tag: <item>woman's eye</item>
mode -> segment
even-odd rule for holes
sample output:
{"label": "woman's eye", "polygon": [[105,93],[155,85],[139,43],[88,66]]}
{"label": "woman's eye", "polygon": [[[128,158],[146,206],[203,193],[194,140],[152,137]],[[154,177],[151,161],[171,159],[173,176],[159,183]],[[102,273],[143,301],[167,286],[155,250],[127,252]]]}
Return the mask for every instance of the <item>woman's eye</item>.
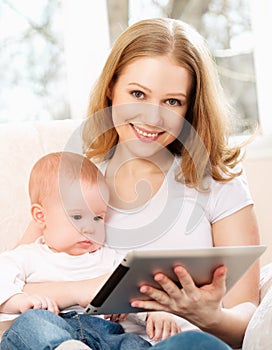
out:
{"label": "woman's eye", "polygon": [[169,99],[165,102],[168,104],[172,106],[180,106],[181,104],[181,102],[179,100],[175,99],[171,98],[173,99]]}
{"label": "woman's eye", "polygon": [[140,99],[144,98],[144,93],[140,91],[132,91],[132,93],[131,94],[138,99]]}
{"label": "woman's eye", "polygon": [[103,217],[99,215],[97,217],[96,215],[93,219],[94,221],[98,221],[103,220]]}
{"label": "woman's eye", "polygon": [[83,217],[79,214],[75,214],[77,215],[72,215],[72,218],[75,220],[81,220],[82,218]]}

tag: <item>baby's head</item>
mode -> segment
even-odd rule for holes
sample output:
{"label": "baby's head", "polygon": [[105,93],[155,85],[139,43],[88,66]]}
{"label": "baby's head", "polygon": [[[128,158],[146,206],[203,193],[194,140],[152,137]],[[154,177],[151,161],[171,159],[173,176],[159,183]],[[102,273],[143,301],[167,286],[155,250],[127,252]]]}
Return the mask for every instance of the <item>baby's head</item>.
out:
{"label": "baby's head", "polygon": [[90,160],[83,156],[75,153],[67,152],[59,152],[55,153],[51,153],[41,158],[34,166],[30,174],[29,187],[29,192],[31,203],[31,210],[33,218],[42,228],[45,242],[53,251],[60,252],[65,252],[72,255],[80,255],[87,252],[92,252],[100,248],[104,241],[105,237],[104,221],[106,213],[109,196],[109,192],[103,176],[97,168]]}

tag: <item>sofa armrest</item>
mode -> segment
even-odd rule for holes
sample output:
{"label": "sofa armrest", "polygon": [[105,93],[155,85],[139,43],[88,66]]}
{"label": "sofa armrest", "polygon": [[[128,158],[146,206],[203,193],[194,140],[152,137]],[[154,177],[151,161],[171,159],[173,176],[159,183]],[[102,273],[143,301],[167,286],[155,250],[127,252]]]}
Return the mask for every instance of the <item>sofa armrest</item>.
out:
{"label": "sofa armrest", "polygon": [[272,325],[272,262],[262,267],[261,271],[260,286],[260,296],[261,300],[260,304],[254,314],[248,325],[245,335],[242,350],[251,350],[256,349],[268,350],[272,349],[272,339],[271,335]]}

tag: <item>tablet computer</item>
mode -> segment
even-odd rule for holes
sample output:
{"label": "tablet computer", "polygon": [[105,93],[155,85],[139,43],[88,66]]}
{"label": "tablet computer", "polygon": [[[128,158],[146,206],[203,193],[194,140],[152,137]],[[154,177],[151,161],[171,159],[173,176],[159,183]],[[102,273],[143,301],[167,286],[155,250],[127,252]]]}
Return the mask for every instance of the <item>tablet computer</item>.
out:
{"label": "tablet computer", "polygon": [[148,311],[138,308],[134,308],[130,306],[130,302],[137,297],[143,299],[144,295],[139,292],[139,287],[143,284],[148,284],[160,288],[159,284],[154,281],[153,277],[155,273],[162,272],[168,276],[179,285],[177,277],[173,271],[173,267],[180,264],[184,266],[192,276],[196,285],[199,286],[211,283],[214,270],[221,265],[225,265],[228,270],[226,283],[227,291],[231,288],[265,250],[267,246],[259,245],[254,246],[234,246],[216,247],[201,249],[195,249],[173,250],[131,251],[125,256],[120,264],[114,271],[84,311],[89,314],[110,314],[131,313],[143,311]]}

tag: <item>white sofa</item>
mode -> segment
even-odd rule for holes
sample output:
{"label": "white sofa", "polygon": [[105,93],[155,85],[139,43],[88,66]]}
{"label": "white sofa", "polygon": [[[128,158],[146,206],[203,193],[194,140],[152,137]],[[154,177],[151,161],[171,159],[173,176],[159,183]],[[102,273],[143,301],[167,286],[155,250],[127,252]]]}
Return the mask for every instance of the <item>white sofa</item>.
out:
{"label": "white sofa", "polygon": [[1,166],[0,173],[0,187],[1,191],[0,204],[1,211],[0,216],[0,223],[1,227],[0,236],[0,252],[13,247],[23,233],[30,218],[28,191],[28,180],[31,168],[38,159],[45,154],[50,152],[68,149],[81,152],[80,146],[76,143],[80,141],[80,136],[78,131],[82,121],[68,119],[64,121],[30,122],[0,124],[0,162]]}
{"label": "white sofa", "polygon": [[[1,163],[0,176],[0,222],[1,226],[0,235],[0,252],[12,248],[16,243],[26,228],[30,220],[28,189],[28,180],[30,171],[34,163],[44,154],[55,151],[68,150],[81,153],[81,145],[80,128],[83,121],[70,119],[59,121],[44,121],[0,124],[0,165]],[[272,350],[272,337],[268,336],[272,329],[272,286],[270,289],[272,277],[272,264],[266,264],[262,269],[260,288],[262,301],[258,309],[248,327],[245,338],[243,350]],[[0,323],[0,334],[5,325]]]}

